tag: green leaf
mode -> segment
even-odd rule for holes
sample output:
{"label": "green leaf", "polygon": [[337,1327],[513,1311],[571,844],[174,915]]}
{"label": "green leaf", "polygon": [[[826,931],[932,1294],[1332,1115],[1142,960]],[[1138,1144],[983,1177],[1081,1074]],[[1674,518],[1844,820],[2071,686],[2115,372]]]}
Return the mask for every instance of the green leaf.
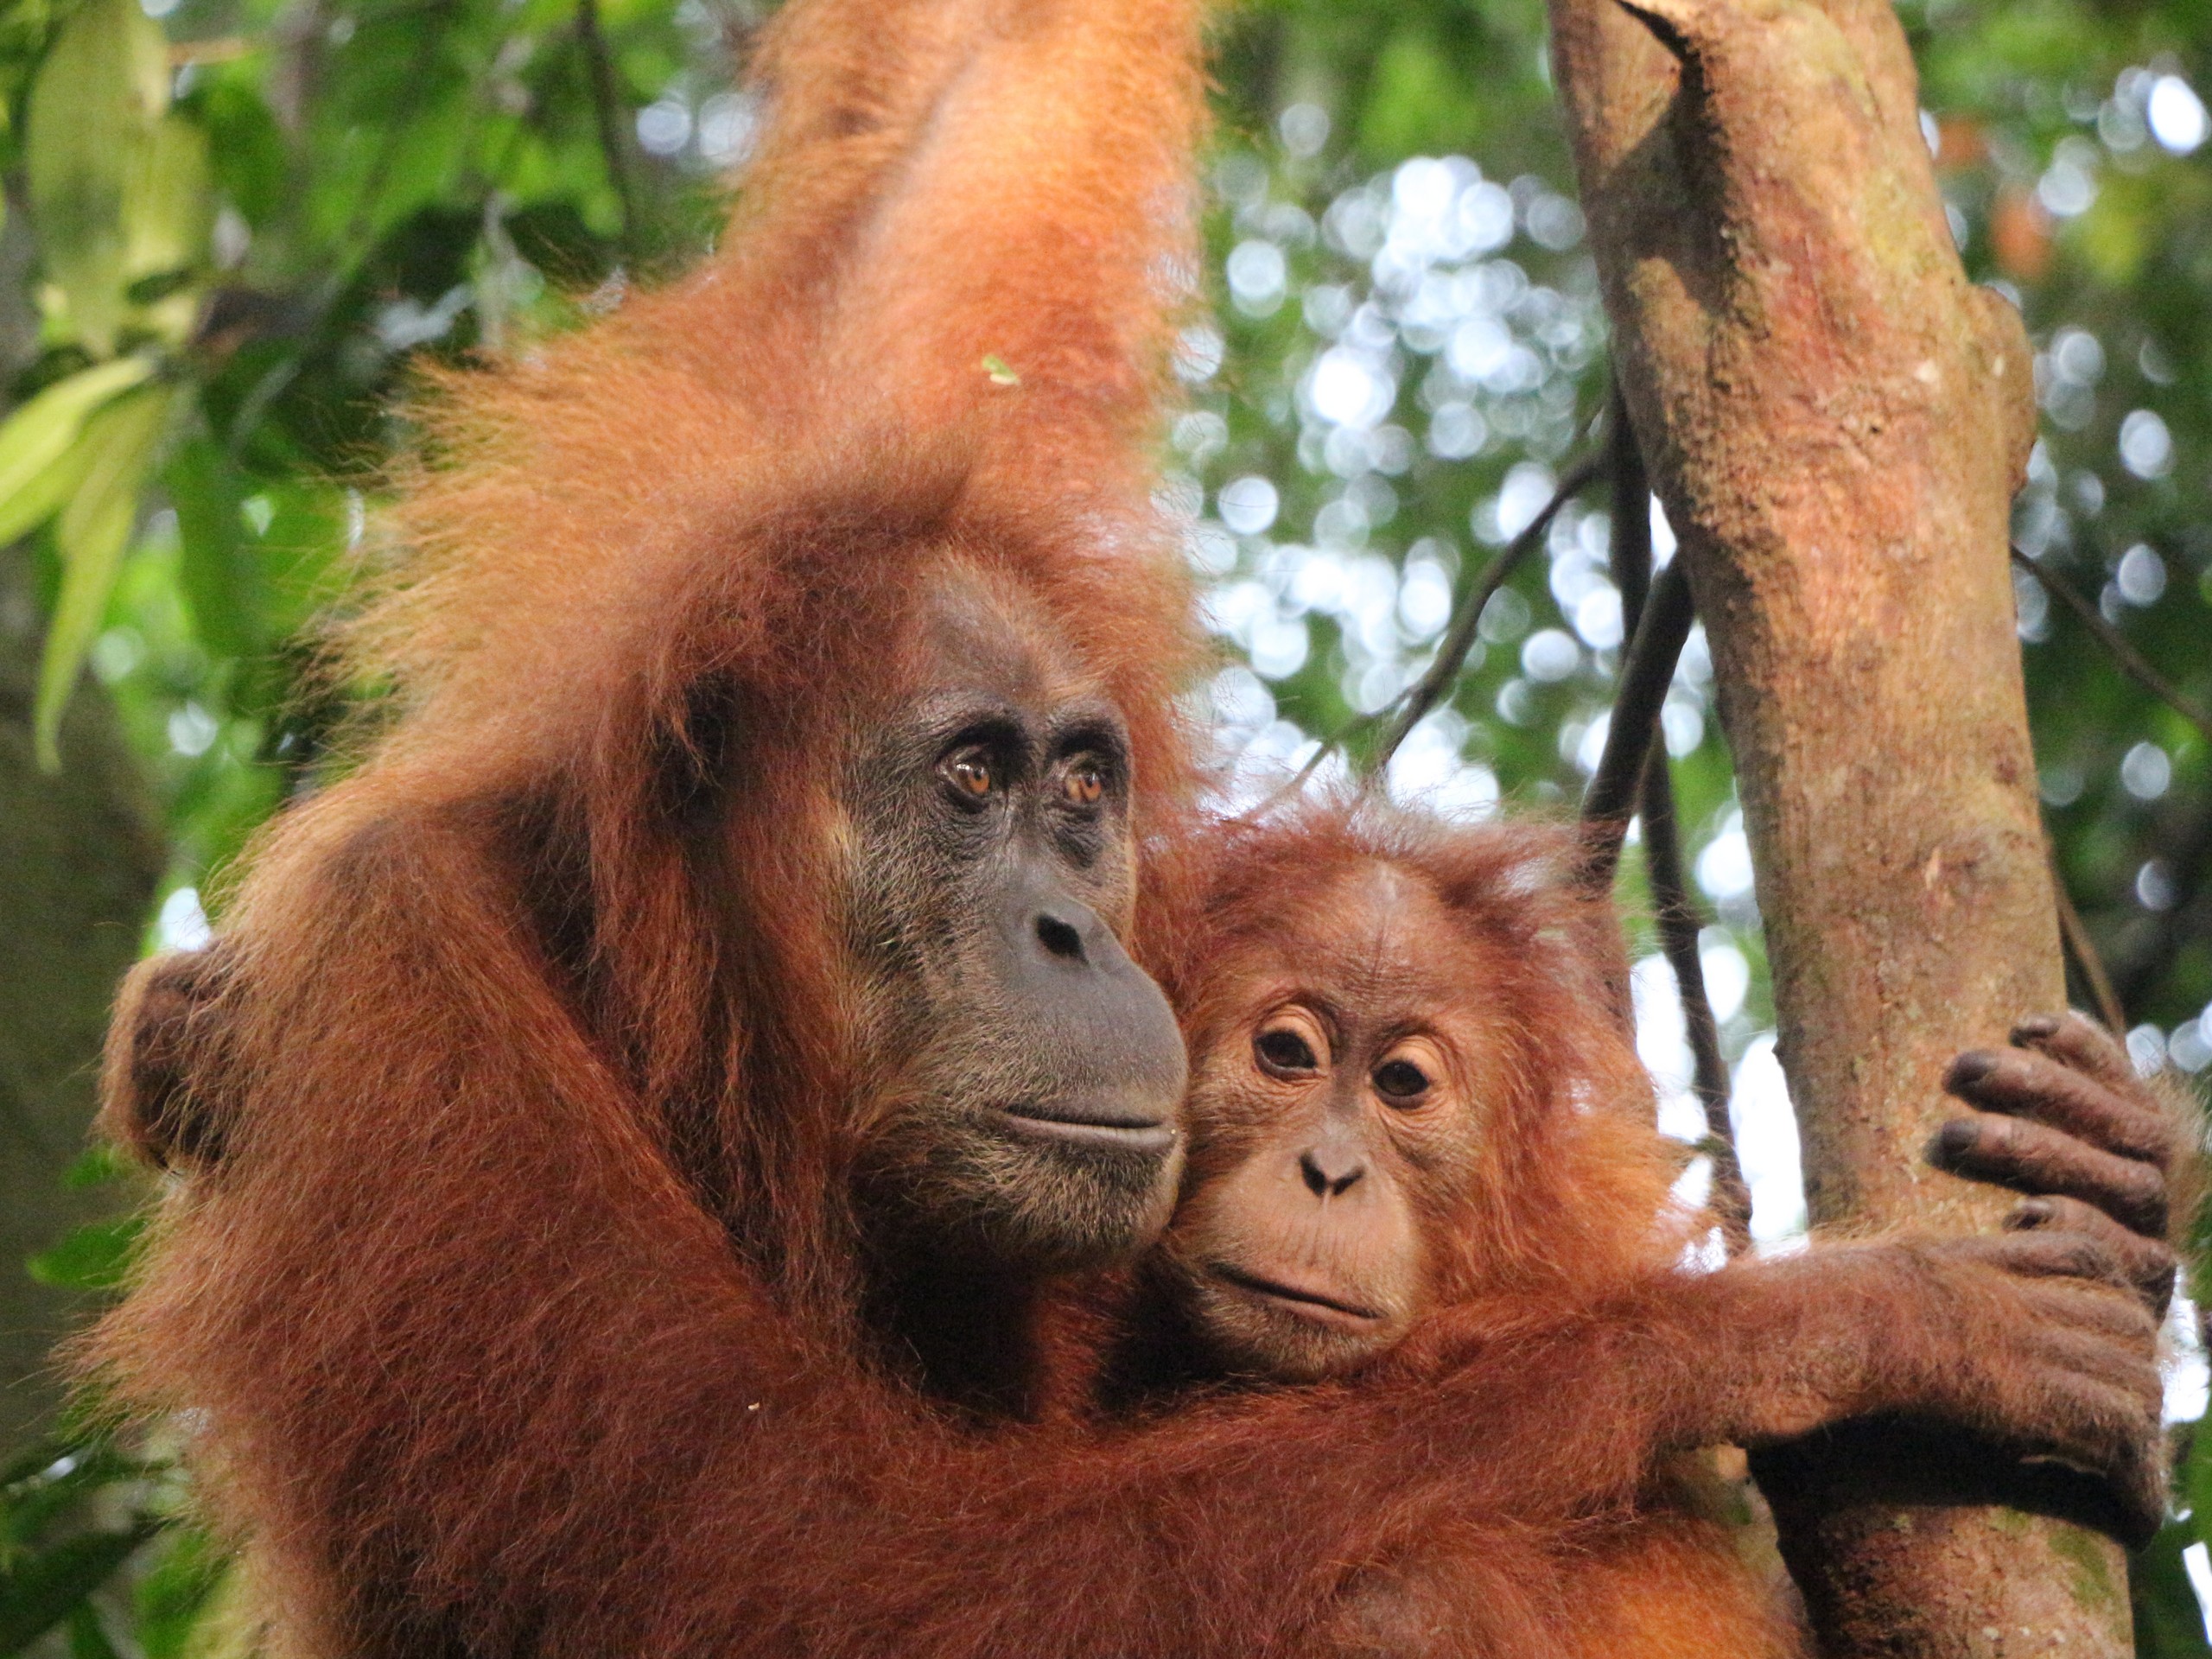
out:
{"label": "green leaf", "polygon": [[159,1522],[143,1520],[126,1532],[85,1534],[20,1560],[0,1577],[0,1655],[13,1655],[66,1618],[143,1544],[161,1529]]}
{"label": "green leaf", "polygon": [[98,1609],[88,1600],[79,1603],[71,1613],[69,1622],[69,1659],[122,1659],[101,1624]]}
{"label": "green leaf", "polygon": [[27,180],[46,273],[66,297],[69,325],[98,356],[111,353],[124,310],[124,268],[129,243],[124,208],[134,175],[143,171],[155,125],[166,110],[168,78],[165,45],[160,30],[134,0],[86,0],[67,21],[41,67],[31,92],[25,135]]}
{"label": "green leaf", "polygon": [[2212,1646],[2207,1643],[2204,1612],[2190,1582],[2182,1558],[2183,1550],[2196,1541],[2195,1526],[2190,1522],[2174,1522],[2164,1527],[2145,1550],[2131,1559],[2129,1574],[2138,1659],[2212,1659]]}
{"label": "green leaf", "polygon": [[67,1289],[99,1291],[113,1288],[122,1281],[144,1226],[143,1217],[130,1215],[81,1224],[51,1249],[30,1256],[26,1265],[30,1276],[40,1283]]}
{"label": "green leaf", "polygon": [[217,443],[203,435],[181,445],[168,465],[164,482],[179,521],[181,586],[198,636],[214,653],[239,657],[258,649],[265,638],[257,602],[260,587],[258,574],[244,545],[240,476]]}
{"label": "green leaf", "polygon": [[181,1659],[197,1645],[194,1638],[202,1635],[211,1599],[225,1581],[227,1558],[205,1533],[188,1526],[177,1526],[156,1560],[140,1579],[135,1598],[137,1616],[136,1633],[148,1659]]}
{"label": "green leaf", "polygon": [[58,734],[60,718],[98,629],[135,520],[140,491],[168,420],[175,394],[169,387],[155,386],[131,392],[103,410],[88,423],[79,442],[91,454],[83,480],[61,514],[57,537],[63,568],[61,587],[41,658],[34,720],[35,746],[41,766],[50,772],[59,769]]}
{"label": "green leaf", "polygon": [[0,429],[0,544],[13,541],[59,509],[74,485],[73,474],[55,472],[55,465],[76,441],[90,415],[114,397],[146,379],[154,365],[143,357],[129,357],[80,372],[44,389],[13,413]]}

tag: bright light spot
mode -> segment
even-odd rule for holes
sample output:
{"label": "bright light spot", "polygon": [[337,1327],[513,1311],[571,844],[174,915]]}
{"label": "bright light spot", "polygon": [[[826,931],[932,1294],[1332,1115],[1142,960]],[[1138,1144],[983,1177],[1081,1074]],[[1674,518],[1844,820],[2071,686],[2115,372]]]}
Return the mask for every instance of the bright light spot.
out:
{"label": "bright light spot", "polygon": [[1923,108],[1919,112],[1919,121],[1924,142],[1932,156],[1937,154],[1941,148],[1941,131],[1939,124],[1931,111]]}
{"label": "bright light spot", "polygon": [[439,338],[447,333],[474,296],[471,288],[463,283],[448,289],[434,305],[427,307],[410,296],[380,307],[372,324],[378,337],[388,350],[397,353]]}
{"label": "bright light spot", "polygon": [[1227,445],[1229,436],[1226,421],[1219,415],[1211,410],[1194,410],[1177,417],[1172,431],[1173,446],[1195,466],[1199,466]]}
{"label": "bright light spot", "polygon": [[1580,242],[1586,226],[1580,206],[1567,197],[1547,191],[1532,200],[1524,216],[1529,234],[1540,245],[1552,251],[1562,251]]}
{"label": "bright light spot", "polygon": [[1387,414],[1395,398],[1395,388],[1359,353],[1336,346],[1322,354],[1312,372],[1308,393],[1314,410],[1324,419],[1340,425],[1363,427],[1376,424]]}
{"label": "bright light spot", "polygon": [[733,167],[742,163],[751,154],[758,130],[759,117],[754,99],[742,93],[722,92],[708,99],[701,107],[697,122],[700,149],[702,158],[713,167]]}
{"label": "bright light spot", "polygon": [[1702,948],[1700,961],[1706,981],[1708,1000],[1716,1020],[1724,1023],[1741,1010],[1750,983],[1750,966],[1742,951],[1732,944],[1725,942]]}
{"label": "bright light spot", "polygon": [[1287,107],[1278,118],[1278,129],[1286,149],[1294,156],[1303,160],[1317,154],[1325,143],[1331,130],[1331,118],[1324,107],[1310,102],[1300,102]]}
{"label": "bright light spot", "polygon": [[1496,526],[1502,538],[1510,540],[1533,523],[1549,502],[1556,488],[1556,480],[1549,469],[1537,462],[1522,461],[1509,470],[1496,502]]}
{"label": "bright light spot", "polygon": [[2120,780],[2129,794],[2146,802],[2158,799],[2166,793],[2171,783],[2171,760],[2163,747],[2153,741],[2145,741],[2132,746],[2123,759],[2120,768]]}
{"label": "bright light spot", "polygon": [[155,925],[155,942],[156,949],[166,950],[201,949],[211,942],[212,931],[196,889],[188,886],[174,890],[162,904]]}
{"label": "bright light spot", "polygon": [[2118,448],[2124,465],[2136,476],[2148,480],[2164,476],[2172,469],[2173,443],[2167,424],[2156,412],[2144,408],[2129,412],[2121,423]]}
{"label": "bright light spot", "polygon": [[2105,364],[2103,347],[2095,335],[2080,327],[2069,327],[2060,330],[2053,340],[2050,353],[2050,365],[2062,378],[2077,385],[2094,385],[2101,377]]}
{"label": "bright light spot", "polygon": [[1468,459],[1480,451],[1488,439],[1488,426],[1482,415],[1468,404],[1454,402],[1440,406],[1432,416],[1427,432],[1427,445],[1433,454],[1444,460]]}
{"label": "bright light spot", "polygon": [[1802,1232],[1807,1220],[1798,1131],[1787,1084],[1775,1052],[1775,1035],[1768,1032],[1752,1039],[1736,1070],[1730,1109],[1738,1155],[1752,1201],[1751,1236],[1764,1249]]}
{"label": "bright light spot", "polygon": [[[1572,760],[1585,774],[1594,775],[1600,763],[1610,734],[1611,713],[1601,713],[1583,729],[1578,741],[1572,745]],[[1571,722],[1561,733],[1562,749],[1568,748],[1567,739],[1573,734],[1573,728]]]}
{"label": "bright light spot", "polygon": [[635,124],[639,144],[651,154],[665,156],[676,154],[683,149],[690,137],[693,123],[691,112],[681,100],[672,97],[664,97],[638,111]]}
{"label": "bright light spot", "polygon": [[2146,544],[2137,543],[2124,554],[2115,572],[2114,582],[2123,598],[2139,607],[2152,605],[2162,596],[2167,583],[2167,569],[2158,554]]}
{"label": "bright light spot", "polygon": [[1669,698],[1662,707],[1661,719],[1662,735],[1669,754],[1676,759],[1686,757],[1699,747],[1704,738],[1704,718],[1700,709],[1685,698]]}
{"label": "bright light spot", "polygon": [[1240,535],[1257,535],[1265,532],[1274,522],[1279,508],[1279,494],[1273,482],[1262,476],[1249,475],[1224,485],[1217,498],[1217,512],[1224,525]]}
{"label": "bright light spot", "polygon": [[1546,628],[1530,636],[1522,647],[1521,665],[1530,679],[1541,683],[1554,683],[1567,679],[1575,672],[1581,661],[1580,651],[1573,638],[1562,630]]}
{"label": "bright light spot", "polygon": [[1241,309],[1261,315],[1272,312],[1281,302],[1287,288],[1287,264],[1282,251],[1273,243],[1257,238],[1240,242],[1226,259],[1225,272],[1233,299]]}
{"label": "bright light spot", "polygon": [[1501,787],[1494,772],[1484,764],[1462,765],[1452,776],[1428,793],[1425,801],[1429,809],[1445,817],[1465,821],[1481,820],[1494,815],[1501,798]]}
{"label": "bright light spot", "polygon": [[1187,561],[1195,570],[1211,577],[1221,577],[1235,568],[1238,550],[1234,537],[1220,526],[1201,523],[1186,526],[1183,548]]}
{"label": "bright light spot", "polygon": [[1574,607],[1572,619],[1575,632],[1593,649],[1607,649],[1618,646],[1623,642],[1623,616],[1621,595],[1609,582],[1586,594]]}
{"label": "bright light spot", "polygon": [[2205,1020],[2201,1016],[2177,1027],[2169,1038],[2168,1051],[2170,1059],[2183,1071],[2194,1074],[2212,1064],[2212,1035],[2208,1035]]}
{"label": "bright light spot", "polygon": [[1688,1090],[1695,1069],[1675,977],[1664,957],[1655,953],[1635,963],[1631,974],[1631,992],[1638,1053],[1652,1078],[1658,1094],[1658,1128],[1674,1139],[1694,1142],[1704,1137],[1707,1128],[1702,1109]]}
{"label": "bright light spot", "polygon": [[2133,887],[2139,902],[2145,909],[2156,912],[2170,911],[2177,900],[2178,893],[2172,876],[2164,860],[2152,859],[2140,865]]}
{"label": "bright light spot", "polygon": [[1450,579],[1440,564],[1430,560],[1410,561],[1405,568],[1398,595],[1398,617],[1414,640],[1427,640],[1440,632],[1450,618],[1452,597]]}
{"label": "bright light spot", "polygon": [[1493,594],[1479,618],[1478,632],[1482,640],[1490,645],[1506,645],[1521,638],[1531,620],[1529,603],[1515,588],[1503,588]]}
{"label": "bright light spot", "polygon": [[1510,333],[1497,317],[1480,314],[1459,323],[1449,338],[1445,354],[1447,364],[1464,380],[1478,383],[1496,373],[1504,365],[1514,344]]}
{"label": "bright light spot", "polygon": [[1185,327],[1179,333],[1173,358],[1174,372],[1186,384],[1198,385],[1211,378],[1220,369],[1226,344],[1219,332],[1208,325],[1198,324]]}
{"label": "bright light spot", "polygon": [[[1465,766],[1461,758],[1467,731],[1466,721],[1455,711],[1446,708],[1430,713],[1408,733],[1389,764],[1386,780],[1394,800],[1441,807],[1446,796],[1484,810],[1497,799],[1496,779],[1486,768]],[[1480,772],[1471,791],[1463,773]]]}
{"label": "bright light spot", "polygon": [[166,723],[167,736],[173,750],[188,758],[201,756],[212,746],[219,733],[219,722],[196,702],[188,702],[170,715]]}
{"label": "bright light spot", "polygon": [[2197,93],[2181,78],[2171,74],[2161,76],[2152,84],[2144,114],[2152,132],[2161,145],[2174,155],[2187,155],[2199,148],[2212,133],[2212,121]]}
{"label": "bright light spot", "polygon": [[1392,175],[1392,204],[1400,212],[1419,219],[1439,219],[1450,209],[1458,188],[1450,166],[1433,157],[1417,156],[1402,162]]}
{"label": "bright light spot", "polygon": [[1753,867],[1747,838],[1738,817],[1700,853],[1696,862],[1696,877],[1700,887],[1713,899],[1723,902],[1741,898],[1751,891],[1754,884]]}
{"label": "bright light spot", "polygon": [[2212,1640],[2212,1556],[2209,1556],[2206,1544],[2201,1541],[2186,1545],[2182,1553],[2182,1560],[2190,1586],[2197,1599],[2208,1638]]}
{"label": "bright light spot", "polygon": [[2208,1368],[2197,1310],[2188,1293],[2186,1269],[2182,1284],[2169,1306],[2161,1344],[2165,1352],[2163,1417],[2167,1423],[2196,1421],[2202,1418],[2212,1398],[2212,1373]]}
{"label": "bright light spot", "polygon": [[2145,1023],[2128,1031],[2125,1041],[2129,1055],[2139,1073],[2146,1077],[2154,1075],[2163,1065],[2168,1052],[2164,1033],[2156,1025]]}
{"label": "bright light spot", "polygon": [[1480,181],[1462,192],[1457,211],[1460,233],[1471,253],[1487,254],[1503,247],[1512,239],[1514,219],[1511,197],[1505,188],[1494,181]]}
{"label": "bright light spot", "polygon": [[1656,496],[1650,499],[1649,513],[1654,567],[1662,568],[1670,562],[1677,548],[1678,541],[1665,512]]}
{"label": "bright light spot", "polygon": [[1211,683],[1210,696],[1213,717],[1217,724],[1230,730],[1255,733],[1275,721],[1277,706],[1272,695],[1250,669],[1234,665],[1221,671]]}
{"label": "bright light spot", "polygon": [[2096,180],[2082,160],[2069,154],[2061,154],[2038,181],[2036,192],[2039,202],[2056,218],[2068,218],[2079,215],[2094,204],[2097,193]]}
{"label": "bright light spot", "polygon": [[[1671,1197],[1685,1209],[1694,1211],[1702,1208],[1710,1200],[1713,1174],[1713,1161],[1708,1156],[1700,1155],[1693,1159],[1673,1185]],[[1691,1271],[1705,1271],[1703,1244],[1693,1243],[1687,1249],[1683,1267]]]}
{"label": "bright light spot", "polygon": [[1295,673],[1306,662],[1310,648],[1310,634],[1304,618],[1285,618],[1271,612],[1255,620],[1250,632],[1247,650],[1254,670],[1264,678],[1280,680]]}
{"label": "bright light spot", "polygon": [[111,685],[130,674],[143,658],[143,639],[135,629],[118,627],[103,632],[95,641],[90,654],[92,665],[102,683]]}

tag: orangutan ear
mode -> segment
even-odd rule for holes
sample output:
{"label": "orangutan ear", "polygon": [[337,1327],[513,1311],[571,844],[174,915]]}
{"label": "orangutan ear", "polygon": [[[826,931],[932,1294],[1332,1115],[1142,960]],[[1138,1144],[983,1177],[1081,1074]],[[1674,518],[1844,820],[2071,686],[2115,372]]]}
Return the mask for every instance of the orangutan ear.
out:
{"label": "orangutan ear", "polygon": [[226,1026],[232,1016],[232,974],[226,949],[219,943],[202,950],[161,953],[137,964],[124,980],[109,1032],[102,1072],[99,1128],[103,1135],[160,1169],[184,1169],[212,1166],[222,1156],[226,1134],[226,1103],[234,1092],[226,1074]]}

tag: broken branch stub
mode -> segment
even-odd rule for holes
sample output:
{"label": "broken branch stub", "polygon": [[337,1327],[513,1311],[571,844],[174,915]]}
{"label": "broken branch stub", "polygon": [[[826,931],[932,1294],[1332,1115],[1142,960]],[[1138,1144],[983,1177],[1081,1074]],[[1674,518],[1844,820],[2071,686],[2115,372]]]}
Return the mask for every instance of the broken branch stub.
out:
{"label": "broken branch stub", "polygon": [[[2063,1001],[2056,908],[2044,856],[2007,563],[2008,509],[2034,434],[2029,349],[2017,314],[1963,276],[1932,174],[1908,46],[1886,0],[1550,0],[1555,63],[1616,341],[1616,365],[1644,456],[1675,528],[1715,662],[1719,713],[1735,757],[1776,988],[1781,1054],[1799,1110],[1815,1224],[1991,1225],[2003,1201],[1928,1169],[1920,1151],[1942,1116],[1942,1071],[1959,1048],[2002,1040],[2013,1019]],[[1786,1548],[1829,1656],[2119,1655],[2130,1649],[2124,1565],[2112,1545],[2055,1523],[1979,1510],[1800,1503],[1775,1491]]]}

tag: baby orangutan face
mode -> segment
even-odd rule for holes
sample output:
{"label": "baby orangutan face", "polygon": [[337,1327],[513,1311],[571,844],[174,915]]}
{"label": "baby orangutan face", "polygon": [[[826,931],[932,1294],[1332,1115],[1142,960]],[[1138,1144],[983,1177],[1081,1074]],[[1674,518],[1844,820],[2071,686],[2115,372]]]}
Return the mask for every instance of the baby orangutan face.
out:
{"label": "baby orangutan face", "polygon": [[1442,1271],[1431,1242],[1449,1237],[1480,1180],[1485,1110],[1507,1044],[1502,1020],[1483,1010],[1482,986],[1503,969],[1420,878],[1376,861],[1344,871],[1320,892],[1294,895],[1258,939],[1249,938],[1218,962],[1192,1020],[1189,1175],[1160,1257],[1200,1342],[1224,1370],[1302,1382],[1344,1371],[1387,1350],[1438,1298]]}

